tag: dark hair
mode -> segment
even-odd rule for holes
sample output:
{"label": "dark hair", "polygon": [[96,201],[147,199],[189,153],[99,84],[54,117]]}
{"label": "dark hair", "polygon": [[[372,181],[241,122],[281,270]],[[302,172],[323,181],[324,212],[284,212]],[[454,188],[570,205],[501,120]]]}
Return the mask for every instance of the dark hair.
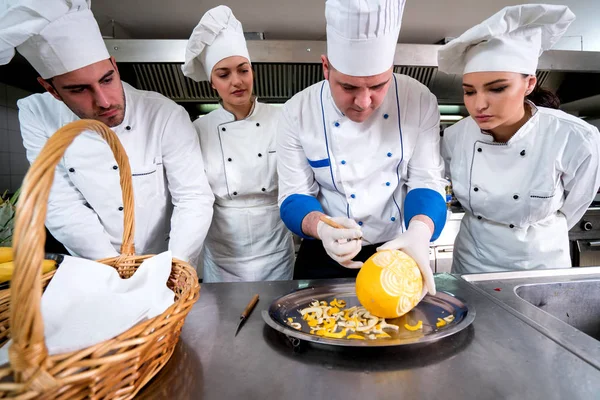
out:
{"label": "dark hair", "polygon": [[[552,92],[541,87],[536,85],[534,89],[526,98],[537,106],[542,107],[557,109],[559,109],[560,105],[560,99]],[[523,74],[524,77],[528,77],[530,75]]]}

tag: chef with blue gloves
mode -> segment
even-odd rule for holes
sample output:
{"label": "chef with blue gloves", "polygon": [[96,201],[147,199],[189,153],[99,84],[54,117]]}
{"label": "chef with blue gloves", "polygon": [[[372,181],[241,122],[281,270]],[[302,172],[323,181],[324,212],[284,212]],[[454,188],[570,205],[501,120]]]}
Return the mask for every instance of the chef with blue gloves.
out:
{"label": "chef with blue gloves", "polygon": [[[282,219],[290,230],[304,238],[295,263],[294,279],[333,278],[355,276],[364,261],[379,249],[401,249],[415,259],[422,273],[428,292],[435,295],[435,286],[429,262],[429,243],[440,235],[446,219],[444,164],[440,154],[439,113],[436,98],[426,87],[408,76],[393,73],[393,64],[405,0],[326,0],[327,37],[327,55],[321,56],[325,80],[309,87],[291,98],[283,108],[278,127],[278,144],[279,202]],[[327,216],[346,229],[334,228],[321,220]]]}

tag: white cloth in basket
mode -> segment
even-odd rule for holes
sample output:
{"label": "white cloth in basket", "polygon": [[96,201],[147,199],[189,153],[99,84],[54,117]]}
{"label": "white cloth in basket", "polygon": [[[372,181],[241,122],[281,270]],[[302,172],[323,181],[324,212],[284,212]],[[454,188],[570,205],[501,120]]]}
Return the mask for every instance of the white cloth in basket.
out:
{"label": "white cloth in basket", "polygon": [[[174,292],[166,286],[171,271],[172,253],[167,251],[144,261],[130,279],[121,279],[114,268],[98,262],[67,256],[57,270],[42,297],[41,307],[44,324],[45,340],[50,355],[80,350],[117,336],[142,321],[158,316],[174,303]],[[0,349],[0,365],[8,362],[8,350],[11,340]]]}

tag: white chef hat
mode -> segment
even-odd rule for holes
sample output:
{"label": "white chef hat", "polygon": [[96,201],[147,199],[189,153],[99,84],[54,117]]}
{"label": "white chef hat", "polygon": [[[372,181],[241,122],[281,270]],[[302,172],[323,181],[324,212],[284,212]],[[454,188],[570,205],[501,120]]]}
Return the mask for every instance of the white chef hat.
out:
{"label": "white chef hat", "polygon": [[89,65],[110,58],[97,23],[90,9],[91,0],[3,0],[4,9],[0,9],[0,64],[7,64],[15,54],[15,49],[21,53],[45,80]]}
{"label": "white chef hat", "polygon": [[567,6],[538,4],[526,4],[507,7],[480,24],[468,30],[460,36],[442,47],[438,53],[438,63],[440,71],[451,74],[465,74],[475,72],[512,72],[535,75],[537,69],[539,56],[545,51],[553,47],[564,34],[576,17]]}
{"label": "white chef hat", "polygon": [[233,56],[243,56],[250,62],[250,57],[247,48],[242,25],[235,17],[229,7],[221,5],[206,12],[194,30],[187,44],[184,64],[182,68],[184,75],[196,81],[203,81],[210,80],[212,70],[217,63],[226,58]]}
{"label": "white chef hat", "polygon": [[384,72],[392,67],[405,4],[405,0],[327,0],[325,13],[327,24],[327,52],[328,58],[334,68],[347,75],[356,76],[370,76],[379,74]]}

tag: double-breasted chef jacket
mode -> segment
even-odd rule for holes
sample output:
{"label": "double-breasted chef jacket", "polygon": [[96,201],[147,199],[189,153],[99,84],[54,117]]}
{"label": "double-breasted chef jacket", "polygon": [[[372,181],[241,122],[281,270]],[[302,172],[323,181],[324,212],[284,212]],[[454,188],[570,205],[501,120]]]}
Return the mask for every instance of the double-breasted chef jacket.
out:
{"label": "double-breasted chef jacket", "polygon": [[255,101],[252,110],[245,119],[236,120],[234,115],[222,107],[198,119],[194,123],[198,133],[210,185],[215,196],[213,220],[204,247],[204,282],[280,280],[292,279],[294,251],[291,233],[280,218],[277,200],[278,190],[276,149],[275,145],[277,122],[280,111],[277,107]]}
{"label": "double-breasted chef jacket", "polygon": [[455,195],[466,211],[454,247],[453,271],[459,273],[471,273],[548,268],[566,268],[571,266],[569,251],[568,232],[583,215],[596,194],[600,185],[599,155],[600,151],[600,134],[596,128],[580,119],[559,110],[539,107],[528,101],[527,105],[532,109],[533,115],[507,143],[496,143],[491,134],[481,131],[474,120],[469,117],[446,129],[442,142],[442,152]]}
{"label": "double-breasted chef jacket", "polygon": [[[214,198],[206,177],[197,135],[186,111],[171,100],[157,93],[138,90],[123,82],[126,107],[124,121],[113,129],[126,151],[131,166],[135,207],[135,249],[137,254],[154,254],[170,249],[177,258],[194,263],[201,249],[212,218],[212,206]],[[74,255],[94,259],[117,256],[121,245],[123,230],[123,207],[118,168],[110,148],[96,132],[84,132],[73,141],[58,165],[49,199],[46,224],[51,233]],[[21,131],[29,162],[34,161],[50,136],[63,126],[79,119],[64,103],[55,99],[48,93],[32,95],[18,102]]]}
{"label": "double-breasted chef jacket", "polygon": [[392,240],[403,232],[413,216],[420,214],[428,215],[434,221],[435,229],[432,240],[438,237],[446,220],[444,165],[440,155],[439,114],[436,98],[424,85],[405,75],[393,74],[391,84],[382,104],[369,119],[361,123],[352,122],[336,106],[327,80],[320,82],[295,95],[284,107],[279,123],[277,148],[281,215],[288,228],[302,237],[307,238],[302,231],[302,219],[312,211],[321,211],[331,216],[343,216],[353,219],[361,226],[363,233],[363,245],[380,243]]}

